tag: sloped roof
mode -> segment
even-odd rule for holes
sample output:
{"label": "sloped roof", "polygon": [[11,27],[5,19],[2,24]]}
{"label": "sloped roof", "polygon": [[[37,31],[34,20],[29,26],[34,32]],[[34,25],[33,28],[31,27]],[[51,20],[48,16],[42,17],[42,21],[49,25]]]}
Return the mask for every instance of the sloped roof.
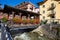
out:
{"label": "sloped roof", "polygon": [[[43,4],[47,1],[49,0],[45,0],[41,2],[36,3],[39,5],[42,5]],[[60,1],[60,0],[53,0],[56,1]]]}
{"label": "sloped roof", "polygon": [[35,15],[39,15],[41,14],[29,11],[16,8],[6,5],[4,6],[4,10],[8,11],[7,10],[18,12],[25,13],[27,13]]}
{"label": "sloped roof", "polygon": [[30,4],[34,6],[31,2],[23,2],[19,4],[14,7],[20,6],[19,7],[25,6],[29,4]]}
{"label": "sloped roof", "polygon": [[39,5],[45,4],[44,3],[48,0],[45,0],[41,2],[36,3]]}

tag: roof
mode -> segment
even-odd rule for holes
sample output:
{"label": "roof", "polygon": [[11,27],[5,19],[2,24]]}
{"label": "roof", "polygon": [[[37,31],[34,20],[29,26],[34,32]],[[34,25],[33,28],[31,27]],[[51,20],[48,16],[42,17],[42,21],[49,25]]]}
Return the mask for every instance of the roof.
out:
{"label": "roof", "polygon": [[8,11],[6,10],[12,11],[24,13],[27,13],[35,15],[39,15],[41,14],[29,11],[16,8],[6,5],[4,6],[4,10]]}
{"label": "roof", "polygon": [[[45,4],[44,3],[48,0],[45,0],[41,2],[36,3],[39,5]],[[53,0],[56,1],[60,1],[60,0]]]}
{"label": "roof", "polygon": [[29,4],[34,5],[30,2],[23,2],[19,5],[25,4]]}
{"label": "roof", "polygon": [[41,2],[36,3],[39,5],[45,4],[44,3],[48,0],[45,0]]}
{"label": "roof", "polygon": [[31,2],[25,2],[25,1],[21,3],[15,6],[15,7],[19,6],[20,7],[25,6],[29,4],[33,5],[34,6]]}

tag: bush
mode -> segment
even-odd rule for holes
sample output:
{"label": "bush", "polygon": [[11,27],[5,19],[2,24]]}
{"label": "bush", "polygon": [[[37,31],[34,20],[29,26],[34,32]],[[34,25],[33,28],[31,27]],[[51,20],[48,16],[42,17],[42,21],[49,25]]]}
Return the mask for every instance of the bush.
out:
{"label": "bush", "polygon": [[23,25],[24,24],[27,24],[27,20],[25,19],[26,20],[22,20]]}
{"label": "bush", "polygon": [[21,23],[22,21],[22,20],[17,18],[13,18],[13,22],[17,23]]}
{"label": "bush", "polygon": [[45,21],[41,20],[41,24],[46,24],[47,22],[47,20],[43,20]]}
{"label": "bush", "polygon": [[31,25],[32,24],[36,23],[34,21],[36,20],[32,19],[30,21]]}
{"label": "bush", "polygon": [[3,23],[7,22],[9,20],[7,18],[3,17],[2,20]]}

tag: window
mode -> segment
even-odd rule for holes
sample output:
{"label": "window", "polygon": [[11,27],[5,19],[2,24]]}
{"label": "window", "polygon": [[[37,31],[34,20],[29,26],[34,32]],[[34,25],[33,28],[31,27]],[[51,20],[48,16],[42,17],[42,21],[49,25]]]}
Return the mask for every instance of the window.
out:
{"label": "window", "polygon": [[43,9],[45,6],[46,5],[43,5]]}
{"label": "window", "polygon": [[30,7],[31,10],[33,10],[33,7]]}
{"label": "window", "polygon": [[32,10],[33,10],[33,8],[29,8]]}
{"label": "window", "polygon": [[45,13],[45,11],[42,12]]}
{"label": "window", "polygon": [[45,19],[45,16],[43,16],[43,19]]}

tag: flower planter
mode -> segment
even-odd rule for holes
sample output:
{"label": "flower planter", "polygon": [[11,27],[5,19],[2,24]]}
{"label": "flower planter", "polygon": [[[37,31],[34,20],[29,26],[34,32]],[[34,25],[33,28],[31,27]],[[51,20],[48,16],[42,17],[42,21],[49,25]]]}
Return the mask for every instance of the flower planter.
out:
{"label": "flower planter", "polygon": [[2,20],[3,23],[7,22],[9,20],[5,17],[3,17]]}
{"label": "flower planter", "polygon": [[39,19],[35,19],[35,23],[38,24],[39,24]]}
{"label": "flower planter", "polygon": [[13,22],[19,24],[23,21],[21,19],[13,18]]}
{"label": "flower planter", "polygon": [[39,20],[38,19],[37,19],[30,20],[30,23],[33,24],[38,24],[39,22]]}
{"label": "flower planter", "polygon": [[27,20],[22,20],[23,25],[24,24],[27,24]]}
{"label": "flower planter", "polygon": [[29,19],[26,20],[27,22],[28,25],[30,22],[30,20]]}
{"label": "flower planter", "polygon": [[35,20],[33,19],[34,20],[30,20],[31,25],[32,24],[35,24]]}

